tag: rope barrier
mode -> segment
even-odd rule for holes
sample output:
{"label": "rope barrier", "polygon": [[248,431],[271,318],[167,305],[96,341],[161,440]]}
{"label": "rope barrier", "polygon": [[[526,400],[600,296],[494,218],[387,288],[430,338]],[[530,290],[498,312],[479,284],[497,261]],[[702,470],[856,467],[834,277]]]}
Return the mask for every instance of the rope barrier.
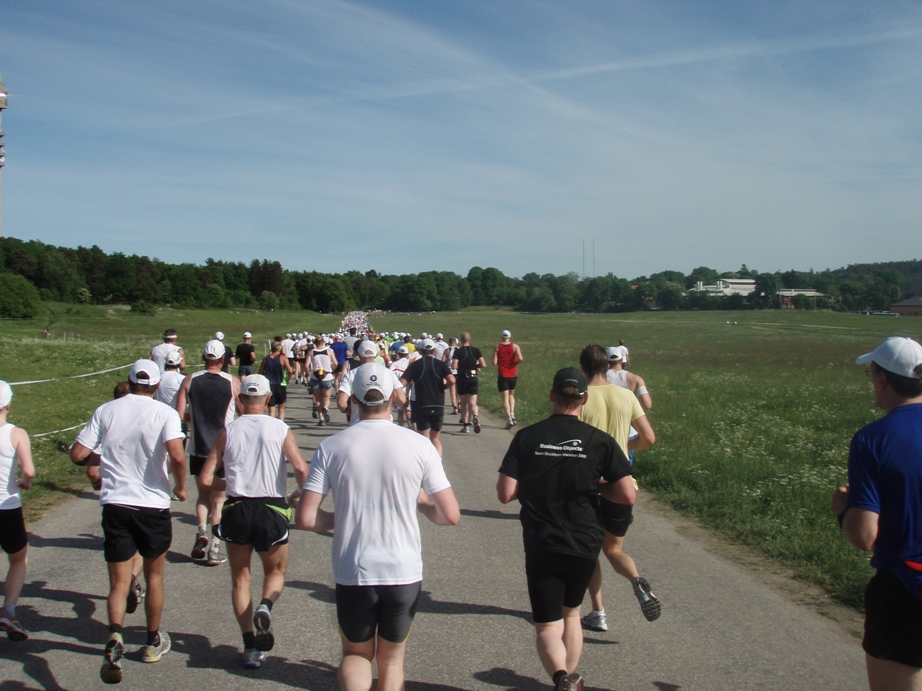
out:
{"label": "rope barrier", "polygon": [[116,367],[101,371],[64,377],[53,378],[9,383],[10,386],[25,385],[29,384],[42,383],[72,379],[89,377],[111,372],[131,367],[133,363]]}

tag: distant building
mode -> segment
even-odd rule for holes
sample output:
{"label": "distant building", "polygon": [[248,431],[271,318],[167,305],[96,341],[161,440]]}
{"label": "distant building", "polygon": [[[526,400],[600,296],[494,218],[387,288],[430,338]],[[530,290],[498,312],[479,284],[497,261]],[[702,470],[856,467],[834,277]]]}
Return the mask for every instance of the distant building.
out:
{"label": "distant building", "polygon": [[735,295],[747,296],[755,290],[755,279],[720,278],[713,284],[704,286],[702,282],[697,282],[695,288],[690,288],[688,292],[704,293],[714,297],[723,297]]}
{"label": "distant building", "polygon": [[904,316],[922,316],[922,297],[913,297],[890,305],[890,312]]}
{"label": "distant building", "polygon": [[796,307],[795,302],[795,298],[801,296],[811,300],[814,310],[816,307],[816,301],[828,299],[831,297],[811,288],[802,288],[800,289],[782,289],[777,291],[772,300],[771,307],[779,309],[793,309]]}

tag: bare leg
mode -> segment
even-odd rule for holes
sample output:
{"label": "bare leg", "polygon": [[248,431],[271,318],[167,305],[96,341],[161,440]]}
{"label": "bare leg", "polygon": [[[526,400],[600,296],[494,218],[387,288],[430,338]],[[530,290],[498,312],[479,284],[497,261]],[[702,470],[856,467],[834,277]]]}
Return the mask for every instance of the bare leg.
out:
{"label": "bare leg", "polygon": [[375,657],[375,637],[363,643],[352,643],[342,637],[343,657],[338,670],[338,681],[342,691],[369,691],[372,686],[372,662]]}
{"label": "bare leg", "polygon": [[196,514],[198,526],[207,525],[209,519],[209,515],[212,511],[211,494],[211,489],[201,484],[199,476],[195,476],[198,493],[196,501]]}
{"label": "bare leg", "polygon": [[[144,559],[144,574],[147,587],[147,594],[145,600],[145,609],[148,631],[159,631],[164,600],[164,568],[166,553],[154,559]],[[123,596],[121,602],[124,608],[125,601]]]}
{"label": "bare leg", "polygon": [[896,662],[882,660],[866,655],[866,664],[870,691],[922,691],[922,670]]}
{"label": "bare leg", "polygon": [[277,416],[279,420],[284,420],[285,418],[285,403],[282,403],[278,405],[278,412]]}
{"label": "bare leg", "polygon": [[602,576],[600,563],[597,559],[596,567],[588,587],[593,610],[600,612],[604,611],[604,607],[602,595]]}
{"label": "bare leg", "polygon": [[8,555],[10,565],[6,579],[4,583],[4,604],[15,606],[17,604],[25,579],[27,567],[28,543],[24,548],[14,553]]}
{"label": "bare leg", "polygon": [[262,594],[263,599],[268,599],[274,603],[278,600],[284,587],[289,551],[289,544],[272,546],[267,552],[257,553],[262,560],[264,576]]}
{"label": "bare leg", "polygon": [[232,602],[235,616],[242,633],[254,632],[253,617],[253,607],[251,595],[251,558],[253,550],[253,545],[240,545],[227,542],[226,548],[232,579]]}
{"label": "bare leg", "polygon": [[[126,612],[126,605],[128,593],[132,577],[133,558],[122,562],[107,562],[110,584],[110,590],[107,602],[108,615],[110,624],[123,625]],[[150,601],[150,583],[148,579],[148,604]]]}
{"label": "bare leg", "polygon": [[575,671],[581,655],[583,639],[579,615],[579,608],[570,608],[564,607],[564,618],[555,622],[535,623],[536,635],[536,645],[541,662],[549,676],[553,677],[554,673],[560,670],[564,670],[570,673]]}
{"label": "bare leg", "polygon": [[630,556],[623,552],[623,546],[624,538],[615,536],[606,531],[604,537],[602,550],[616,572],[627,579],[631,580],[638,577],[639,573],[637,569],[634,561]]}
{"label": "bare leg", "polygon": [[377,691],[404,691],[404,664],[406,645],[406,641],[399,643],[394,643],[378,637],[376,658],[378,670]]}

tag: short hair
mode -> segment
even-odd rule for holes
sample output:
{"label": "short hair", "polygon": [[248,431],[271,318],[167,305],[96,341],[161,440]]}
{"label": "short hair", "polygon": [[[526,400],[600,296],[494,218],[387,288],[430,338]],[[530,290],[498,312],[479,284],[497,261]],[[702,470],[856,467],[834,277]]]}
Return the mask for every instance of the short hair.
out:
{"label": "short hair", "polygon": [[272,345],[272,352],[280,352],[282,349],[282,345],[280,341],[274,341]]}
{"label": "short hair", "polygon": [[123,397],[130,393],[130,382],[127,380],[118,382],[113,391],[113,399],[118,399]]}
{"label": "short hair", "polygon": [[[365,392],[365,398],[366,402],[363,402],[357,398],[359,410],[367,414],[368,412],[381,409],[382,407],[381,401],[384,401],[385,396],[381,390],[372,388]],[[372,404],[378,404],[376,405],[368,405],[365,403]]]}
{"label": "short hair", "polygon": [[469,344],[471,341],[471,335],[470,333],[465,331],[464,333],[463,331],[460,337],[460,340],[462,344]]}
{"label": "short hair", "polygon": [[245,408],[248,405],[255,405],[262,400],[266,400],[271,394],[249,394],[241,392],[239,395],[242,404]]}
{"label": "short hair", "polygon": [[316,345],[323,345],[324,341],[323,337],[319,335],[313,339],[313,343]]}
{"label": "short hair", "polygon": [[574,386],[566,386],[562,392],[555,392],[555,398],[558,403],[568,411],[581,406],[584,399],[584,395],[580,393],[578,387]]}
{"label": "short hair", "polygon": [[589,344],[580,352],[579,362],[581,367],[590,379],[601,375],[605,375],[608,369],[608,360],[606,352],[602,346],[595,344]]}
{"label": "short hair", "polygon": [[163,341],[175,340],[177,337],[177,333],[175,329],[165,329],[163,336]]}
{"label": "short hair", "polygon": [[[896,394],[902,397],[909,398],[916,398],[922,395],[922,379],[902,376],[885,369],[873,361],[871,363],[873,370],[884,374],[889,384]],[[916,368],[917,374],[922,368],[922,364]]]}
{"label": "short hair", "polygon": [[154,394],[160,384],[148,384],[129,382],[129,393],[137,395],[145,395],[149,396]]}

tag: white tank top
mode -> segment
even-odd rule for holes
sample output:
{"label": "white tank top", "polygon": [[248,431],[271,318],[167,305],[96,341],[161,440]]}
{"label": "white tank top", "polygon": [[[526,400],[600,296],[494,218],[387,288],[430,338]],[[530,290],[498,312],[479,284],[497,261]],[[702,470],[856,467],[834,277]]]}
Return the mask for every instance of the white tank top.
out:
{"label": "white tank top", "polygon": [[17,479],[18,461],[10,440],[11,433],[15,426],[7,422],[0,430],[0,510],[15,509],[21,507],[21,497]]}
{"label": "white tank top", "polygon": [[281,498],[286,495],[287,469],[282,449],[290,427],[284,422],[266,415],[244,415],[227,425],[224,461],[227,495],[234,497],[268,497]]}

